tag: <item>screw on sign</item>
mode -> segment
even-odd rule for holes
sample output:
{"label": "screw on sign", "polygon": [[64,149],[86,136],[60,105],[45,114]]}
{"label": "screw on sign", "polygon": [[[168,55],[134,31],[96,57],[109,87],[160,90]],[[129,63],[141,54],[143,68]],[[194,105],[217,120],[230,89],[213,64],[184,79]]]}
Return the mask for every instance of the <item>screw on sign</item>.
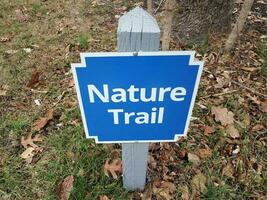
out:
{"label": "screw on sign", "polygon": [[147,163],[148,145],[149,142],[175,142],[178,136],[184,136],[187,131],[203,66],[203,62],[196,60],[194,57],[195,52],[191,51],[159,51],[160,30],[155,19],[141,8],[135,8],[120,18],[118,29],[118,48],[120,52],[106,53],[81,53],[81,63],[72,65],[73,72],[78,99],[87,138],[94,138],[97,143],[122,143],[123,177],[124,187],[129,190],[143,189],[145,184]]}

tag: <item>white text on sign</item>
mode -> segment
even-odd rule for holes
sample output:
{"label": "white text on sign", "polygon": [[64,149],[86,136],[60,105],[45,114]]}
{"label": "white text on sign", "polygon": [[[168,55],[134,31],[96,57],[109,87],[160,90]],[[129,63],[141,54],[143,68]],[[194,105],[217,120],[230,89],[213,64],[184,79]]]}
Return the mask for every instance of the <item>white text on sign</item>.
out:
{"label": "white text on sign", "polygon": [[[132,102],[136,103],[139,102],[163,102],[165,98],[169,98],[173,101],[179,102],[184,100],[186,93],[186,89],[183,87],[177,87],[173,88],[169,87],[151,88],[148,93],[147,88],[138,88],[132,85],[127,89],[119,88],[114,88],[110,90],[108,84],[104,84],[100,91],[95,85],[88,85],[88,89],[89,99],[90,103],[95,103],[96,97],[104,103],[109,103],[111,100],[113,103]],[[113,123],[118,124],[122,123],[127,124],[133,123],[140,124],[155,124],[155,123],[159,124],[163,123],[164,117],[164,107],[157,108],[153,107],[151,110],[151,113],[143,112],[126,112],[122,109],[108,109],[107,112],[113,114]],[[121,115],[125,119],[123,120],[119,121]]]}

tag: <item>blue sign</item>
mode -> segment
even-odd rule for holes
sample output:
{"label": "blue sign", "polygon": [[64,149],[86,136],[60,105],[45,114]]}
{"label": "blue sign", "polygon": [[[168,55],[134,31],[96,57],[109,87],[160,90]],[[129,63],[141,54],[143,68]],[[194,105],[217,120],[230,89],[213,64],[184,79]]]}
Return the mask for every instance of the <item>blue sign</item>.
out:
{"label": "blue sign", "polygon": [[203,66],[203,62],[195,60],[193,51],[182,51],[166,52],[141,52],[134,54],[129,52],[123,53],[81,53],[82,64],[72,64],[72,69],[81,112],[84,126],[87,138],[95,138],[97,143],[149,142],[176,141],[178,136],[184,136],[188,129],[190,118],[198,87]]}

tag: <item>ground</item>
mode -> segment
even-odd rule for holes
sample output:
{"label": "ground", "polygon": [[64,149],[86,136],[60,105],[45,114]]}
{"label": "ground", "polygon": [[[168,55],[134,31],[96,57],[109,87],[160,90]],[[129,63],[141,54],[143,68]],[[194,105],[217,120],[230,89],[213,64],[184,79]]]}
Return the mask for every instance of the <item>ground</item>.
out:
{"label": "ground", "polygon": [[[80,62],[79,52],[116,51],[116,29],[119,16],[136,5],[142,5],[142,1],[87,1],[79,0],[73,1],[1,0],[0,5],[0,175],[0,199],[57,199],[64,189],[62,181],[71,176],[74,180],[70,199],[210,199],[267,199],[266,147],[267,135],[266,97],[267,65],[266,29],[262,28],[266,24],[258,22],[261,18],[253,12],[249,17],[247,27],[240,36],[232,52],[225,54],[222,50],[226,35],[211,34],[206,44],[202,46],[181,46],[172,41],[171,50],[188,49],[198,50],[198,56],[206,62],[187,138],[180,138],[178,142],[172,143],[151,144],[148,168],[148,182],[143,192],[128,192],[122,188],[122,178],[115,179],[105,175],[103,168],[107,159],[115,159],[120,157],[120,145],[96,145],[93,140],[85,139],[84,133],[70,69],[70,63]],[[35,144],[25,142],[25,137],[31,133]],[[261,11],[264,1],[257,1]]]}

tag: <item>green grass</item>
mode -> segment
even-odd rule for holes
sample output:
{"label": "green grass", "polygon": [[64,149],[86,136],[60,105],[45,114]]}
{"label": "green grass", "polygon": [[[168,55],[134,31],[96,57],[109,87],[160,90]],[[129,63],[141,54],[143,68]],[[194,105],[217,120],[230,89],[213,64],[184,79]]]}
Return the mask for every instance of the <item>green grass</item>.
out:
{"label": "green grass", "polygon": [[[100,195],[107,194],[117,199],[126,199],[128,194],[122,187],[121,180],[115,181],[105,176],[102,169],[105,161],[109,154],[102,145],[96,145],[90,140],[84,139],[83,126],[80,124],[76,126],[70,125],[66,125],[59,130],[50,130],[49,137],[45,137],[45,141],[40,146],[44,148],[44,152],[36,164],[26,165],[23,160],[19,156],[23,150],[19,144],[11,147],[10,142],[14,140],[19,142],[20,137],[29,131],[29,120],[22,115],[16,120],[6,119],[5,123],[1,123],[0,130],[13,130],[15,135],[11,136],[9,132],[2,135],[0,150],[6,155],[2,157],[5,166],[1,167],[0,180],[0,197],[8,194],[11,198],[24,199],[22,198],[33,199],[39,198],[46,199],[56,199],[56,190],[60,182],[68,175],[73,175],[75,180],[74,185],[74,189],[71,195],[73,199],[98,199]],[[71,119],[79,114],[77,109],[67,111],[65,120]],[[70,151],[72,156],[68,156]],[[2,139],[8,137],[8,139],[2,140]],[[9,116],[13,118],[15,116]]]}
{"label": "green grass", "polygon": [[264,42],[260,43],[259,43],[257,47],[257,52],[260,57],[263,61],[263,63],[261,67],[261,73],[265,76],[267,76],[267,47],[266,43],[262,43]]}
{"label": "green grass", "polygon": [[[114,16],[117,9],[123,6],[131,9],[137,1],[110,1],[106,5],[93,7],[90,2],[79,0],[75,4],[71,1],[51,1],[43,2],[35,0],[23,1],[24,0],[14,1],[2,0],[0,4],[0,37],[10,37],[10,41],[0,44],[0,66],[4,73],[0,73],[0,85],[5,84],[9,85],[8,96],[0,99],[0,111],[4,110],[0,117],[0,199],[14,199],[23,200],[39,199],[52,200],[57,199],[57,189],[59,184],[68,175],[74,175],[74,187],[69,200],[98,199],[102,195],[107,195],[110,199],[125,200],[138,193],[128,193],[122,186],[122,178],[115,180],[104,175],[103,166],[107,158],[111,158],[111,152],[103,145],[96,145],[93,140],[86,139],[81,121],[80,112],[78,106],[75,102],[77,98],[74,89],[68,86],[68,82],[71,78],[70,69],[70,63],[80,62],[79,52],[115,51],[116,45],[116,24],[111,25],[106,23],[107,16],[113,18],[109,23],[116,22]],[[264,117],[257,113],[251,117],[253,122],[247,127],[236,125],[243,139],[239,139],[240,153],[236,156],[229,156],[224,153],[227,143],[223,128],[211,116],[210,111],[211,105],[204,96],[207,85],[202,84],[199,89],[198,100],[203,100],[208,109],[203,109],[196,105],[194,109],[194,116],[199,119],[191,123],[188,138],[174,147],[175,152],[173,156],[174,160],[164,164],[157,156],[167,150],[161,149],[156,151],[157,168],[151,173],[155,175],[150,177],[152,181],[156,178],[165,179],[165,170],[169,170],[168,175],[175,173],[174,182],[178,188],[181,183],[188,185],[190,193],[192,191],[191,184],[192,178],[199,169],[207,178],[207,191],[201,195],[201,199],[252,199],[255,192],[261,195],[267,190],[266,169],[260,174],[251,167],[249,161],[255,157],[259,168],[264,166],[266,151],[264,144],[258,138],[264,136],[264,132],[255,139],[250,131],[255,122],[260,123],[264,122]],[[40,133],[44,138],[43,142],[37,144],[43,148],[43,152],[36,155],[33,163],[28,165],[20,156],[24,149],[20,143],[21,137],[30,133],[37,134],[31,130],[33,123],[38,119],[45,116],[48,109],[53,108],[55,112],[54,119]],[[183,148],[192,153],[199,148],[203,148],[206,143],[212,150],[212,157],[201,160],[200,166],[196,167],[185,158],[181,159],[176,155],[177,151]],[[238,96],[231,95],[221,102],[222,106],[233,112],[237,121],[242,121],[246,113],[242,112],[242,106],[238,101]],[[42,72],[40,85],[33,91],[26,86],[34,69]],[[222,166],[227,162],[239,163],[235,167],[236,178],[232,179],[221,175]],[[29,17],[28,22],[22,23],[17,22],[13,15],[13,10],[24,8]],[[261,72],[266,71],[266,45],[259,44],[257,52],[264,61]],[[216,127],[216,132],[209,136],[203,135],[203,131],[196,126],[200,124]],[[208,41],[199,50],[203,54],[210,49]],[[30,54],[24,53],[23,48],[28,48],[37,45]],[[10,49],[19,51],[13,55],[5,55],[5,51]],[[41,107],[34,104],[34,99],[41,99]],[[238,180],[242,172],[246,174],[244,181]],[[65,91],[64,97],[54,106],[60,95]],[[219,186],[214,185],[214,179],[219,182]],[[178,191],[176,195],[179,200],[181,195]],[[64,29],[58,31],[60,25]],[[71,123],[77,119],[77,124]],[[120,148],[118,144],[115,148]]]}
{"label": "green grass", "polygon": [[78,39],[80,46],[82,49],[86,49],[88,46],[88,39],[89,39],[88,35],[84,34],[80,34],[82,35],[79,35]]}

